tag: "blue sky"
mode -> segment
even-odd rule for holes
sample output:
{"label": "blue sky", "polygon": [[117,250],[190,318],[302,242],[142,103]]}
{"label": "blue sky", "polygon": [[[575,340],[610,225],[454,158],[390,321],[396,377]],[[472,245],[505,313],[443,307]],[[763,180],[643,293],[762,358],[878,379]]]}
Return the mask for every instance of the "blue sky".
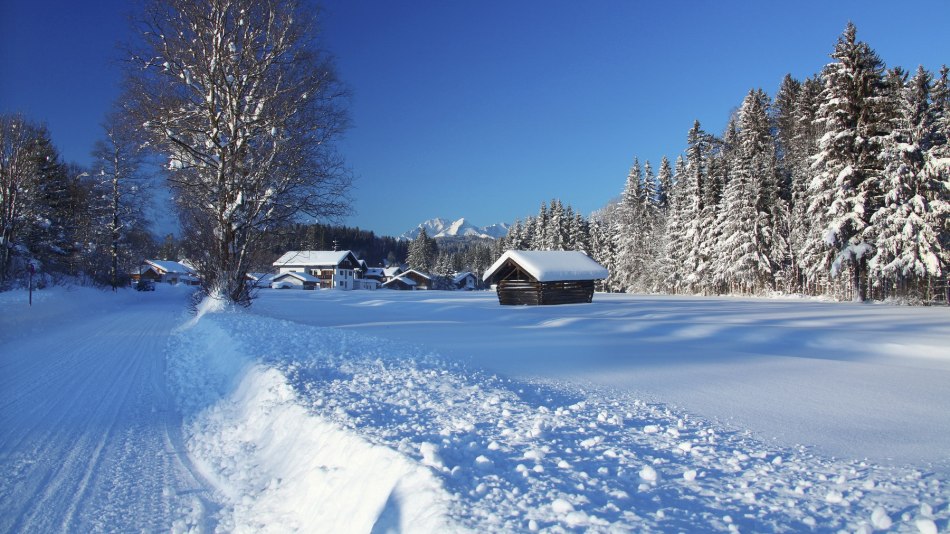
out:
{"label": "blue sky", "polygon": [[[950,61],[950,2],[940,0],[912,2],[854,1],[749,2],[543,1],[405,1],[325,0],[323,18],[324,44],[335,55],[340,76],[352,90],[352,127],[339,145],[355,176],[354,213],[344,223],[395,236],[430,217],[466,218],[480,226],[535,214],[540,202],[556,197],[587,214],[619,194],[634,156],[657,167],[663,154],[675,159],[695,118],[710,132],[719,133],[749,89],[761,87],[773,95],[786,72],[800,79],[820,71],[849,19],[857,24],[859,38],[869,43],[889,66],[937,68]],[[102,118],[117,94],[121,68],[116,43],[127,38],[126,2],[111,0],[94,2],[5,0],[0,3],[0,112],[20,111],[48,125],[65,159],[86,164]]]}

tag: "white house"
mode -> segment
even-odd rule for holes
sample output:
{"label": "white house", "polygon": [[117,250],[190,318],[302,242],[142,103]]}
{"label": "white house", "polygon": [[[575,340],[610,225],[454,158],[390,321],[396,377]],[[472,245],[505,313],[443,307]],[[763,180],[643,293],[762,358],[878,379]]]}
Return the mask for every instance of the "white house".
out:
{"label": "white house", "polygon": [[360,262],[352,252],[348,251],[291,251],[286,253],[273,263],[278,275],[293,272],[305,273],[318,279],[318,287],[349,290],[356,289],[357,271],[360,267]]}
{"label": "white house", "polygon": [[320,281],[320,279],[312,275],[302,272],[291,271],[272,276],[271,288],[276,289],[297,289],[312,290],[316,288]]}

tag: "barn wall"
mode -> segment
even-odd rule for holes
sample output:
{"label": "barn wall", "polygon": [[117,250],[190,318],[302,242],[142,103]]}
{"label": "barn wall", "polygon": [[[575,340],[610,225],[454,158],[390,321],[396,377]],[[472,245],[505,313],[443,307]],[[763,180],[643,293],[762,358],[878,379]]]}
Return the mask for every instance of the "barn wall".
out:
{"label": "barn wall", "polygon": [[567,281],[540,283],[535,281],[519,280],[502,280],[497,287],[497,292],[500,304],[505,305],[548,305],[582,303],[588,303],[592,301],[594,290],[594,281]]}

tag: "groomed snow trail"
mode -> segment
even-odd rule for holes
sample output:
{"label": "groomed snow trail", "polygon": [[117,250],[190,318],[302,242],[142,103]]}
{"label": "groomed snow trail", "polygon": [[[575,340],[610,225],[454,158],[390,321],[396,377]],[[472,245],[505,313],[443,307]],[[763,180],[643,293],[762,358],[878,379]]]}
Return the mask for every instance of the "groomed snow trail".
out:
{"label": "groomed snow trail", "polygon": [[[205,485],[193,474],[181,443],[180,425],[165,387],[165,349],[170,331],[181,322],[187,294],[174,288],[162,288],[154,293],[129,293],[73,296],[66,292],[35,300],[33,308],[4,306],[5,314],[0,323],[0,469],[5,474],[0,479],[0,532],[166,531],[177,526],[203,526],[210,502]],[[72,306],[70,299],[87,304]]]}

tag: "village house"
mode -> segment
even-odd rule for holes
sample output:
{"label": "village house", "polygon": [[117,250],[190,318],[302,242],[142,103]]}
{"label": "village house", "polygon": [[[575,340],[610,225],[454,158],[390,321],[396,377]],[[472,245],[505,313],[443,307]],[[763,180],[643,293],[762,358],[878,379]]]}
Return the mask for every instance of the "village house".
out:
{"label": "village house", "polygon": [[411,269],[397,276],[398,279],[411,280],[415,285],[414,289],[419,290],[427,290],[432,289],[433,282],[431,276],[423,272]]}
{"label": "village house", "polygon": [[278,275],[294,272],[304,273],[314,277],[318,280],[317,287],[325,289],[329,288],[349,290],[356,289],[360,262],[352,252],[348,251],[291,251],[286,253],[273,263]]}
{"label": "village house", "polygon": [[304,272],[290,271],[280,274],[274,275],[270,286],[274,289],[294,289],[315,290],[321,281],[319,278]]}
{"label": "village house", "polygon": [[135,282],[142,280],[149,280],[160,283],[197,285],[199,280],[194,269],[182,260],[177,262],[168,260],[150,260],[146,259],[138,269],[130,274],[131,279]]}
{"label": "village house", "polygon": [[595,281],[607,278],[608,270],[582,252],[572,251],[519,251],[509,250],[502,255],[486,272],[483,276],[484,281],[496,286],[499,302],[503,305],[547,305],[554,304],[587,303],[592,301]]}
{"label": "village house", "polygon": [[403,272],[402,268],[398,266],[392,267],[385,267],[367,268],[364,273],[364,278],[376,280],[382,284],[390,281]]}
{"label": "village house", "polygon": [[262,288],[271,287],[271,284],[275,275],[274,273],[247,273],[246,277],[249,283],[255,287]]}
{"label": "village house", "polygon": [[401,276],[397,276],[381,285],[382,288],[396,290],[416,290],[416,284],[414,280],[410,278],[405,278]]}
{"label": "village house", "polygon": [[466,290],[468,291],[477,289],[478,283],[476,276],[472,273],[467,271],[456,274],[453,280],[454,289],[461,290]]}

